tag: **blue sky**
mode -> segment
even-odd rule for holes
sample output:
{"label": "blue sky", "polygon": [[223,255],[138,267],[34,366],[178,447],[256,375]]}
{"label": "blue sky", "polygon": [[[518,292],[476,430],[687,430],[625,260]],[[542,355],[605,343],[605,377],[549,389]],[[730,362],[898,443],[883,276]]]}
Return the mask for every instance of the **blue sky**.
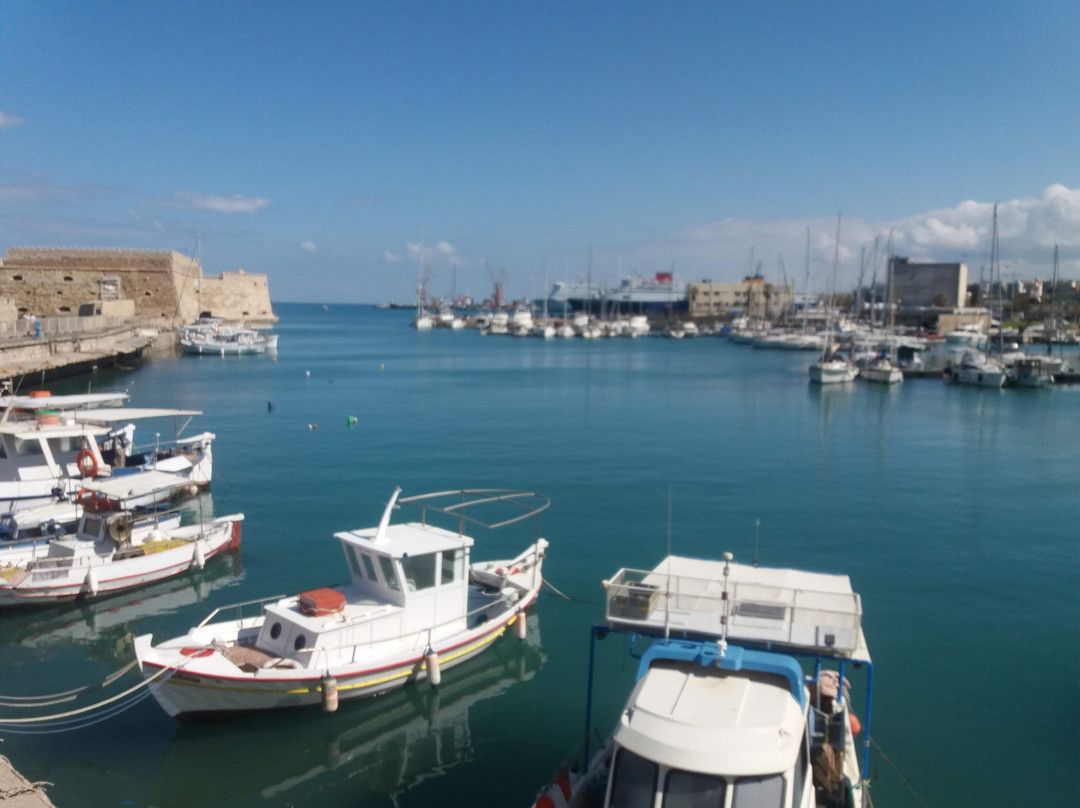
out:
{"label": "blue sky", "polygon": [[686,279],[736,280],[759,260],[765,276],[803,279],[806,226],[812,228],[811,284],[822,287],[831,268],[836,215],[843,211],[841,274],[851,282],[859,273],[860,251],[893,232],[898,251],[920,259],[967,260],[974,277],[988,258],[992,204],[998,201],[1004,275],[1048,277],[1055,243],[1061,245],[1063,275],[1080,278],[1080,3],[784,3],[658,2],[48,3],[7,0],[0,7],[0,250],[16,244],[169,248],[192,254],[200,237],[204,269],[266,272],[275,301],[360,302],[411,298],[421,263],[432,265],[432,292],[447,293],[456,272],[458,292],[490,293],[490,271],[505,269],[510,295],[540,294],[544,280],[583,278],[592,252],[592,277],[613,283],[623,276],[672,269]]}

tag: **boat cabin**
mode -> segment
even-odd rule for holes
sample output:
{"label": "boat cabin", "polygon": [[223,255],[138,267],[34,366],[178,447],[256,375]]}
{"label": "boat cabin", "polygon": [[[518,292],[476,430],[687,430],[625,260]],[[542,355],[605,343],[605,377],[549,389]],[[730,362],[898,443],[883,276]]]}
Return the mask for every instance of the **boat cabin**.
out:
{"label": "boat cabin", "polygon": [[[728,645],[722,658],[716,643],[675,641],[655,644],[642,660],[644,675],[639,679],[614,734],[613,757],[604,805],[613,808],[646,808],[679,806],[777,808],[843,807],[846,792],[843,767],[836,755],[854,755],[854,748],[843,732],[846,712],[831,713],[834,703],[811,703],[817,691],[806,686],[802,670],[794,657]],[[823,763],[827,741],[831,750],[831,768]]]}
{"label": "boat cabin", "polygon": [[262,651],[284,658],[291,658],[306,667],[355,661],[379,650],[383,653],[395,644],[421,652],[434,640],[463,631],[466,626],[469,596],[469,556],[473,538],[427,524],[413,523],[389,525],[384,522],[380,527],[337,533],[352,577],[348,586],[312,591],[266,606],[266,616],[255,645]]}

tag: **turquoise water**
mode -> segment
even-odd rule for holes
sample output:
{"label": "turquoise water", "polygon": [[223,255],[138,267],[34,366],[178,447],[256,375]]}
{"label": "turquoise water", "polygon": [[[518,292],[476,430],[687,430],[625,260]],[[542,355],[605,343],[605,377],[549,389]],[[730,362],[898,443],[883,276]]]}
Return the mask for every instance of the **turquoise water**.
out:
{"label": "turquoise water", "polygon": [[[544,575],[572,600],[543,594],[526,644],[509,638],[490,653],[447,673],[437,694],[424,685],[338,710],[259,716],[212,725],[180,727],[149,699],[102,723],[72,733],[38,736],[4,734],[3,751],[29,779],[52,781],[51,796],[59,806],[424,806],[528,806],[582,733],[589,626],[603,615],[600,581],[622,567],[650,567],[666,553],[669,491],[673,552],[714,557],[728,550],[747,563],[755,553],[755,520],[762,564],[848,573],[863,598],[865,634],[876,666],[872,738],[931,806],[1076,805],[1080,786],[1080,599],[1076,595],[1080,386],[1040,391],[982,391],[915,379],[892,390],[864,384],[821,390],[806,383],[807,353],[755,351],[720,340],[527,340],[409,329],[409,313],[345,306],[281,305],[279,358],[164,358],[130,373],[100,374],[50,386],[57,392],[130,388],[132,405],[189,407],[205,411],[190,427],[216,432],[213,509],[246,513],[242,554],[190,578],[87,606],[0,616],[0,694],[51,693],[100,679],[132,658],[126,634],[175,636],[221,605],[333,583],[348,577],[333,531],[375,524],[395,484],[407,494],[465,487],[520,487],[552,498],[541,531],[552,542]],[[598,731],[606,733],[633,680],[620,637],[599,645]],[[873,797],[878,807],[919,804],[881,757],[872,754]],[[524,537],[512,531],[478,535],[477,558],[518,552]],[[136,441],[153,438],[142,425]]]}

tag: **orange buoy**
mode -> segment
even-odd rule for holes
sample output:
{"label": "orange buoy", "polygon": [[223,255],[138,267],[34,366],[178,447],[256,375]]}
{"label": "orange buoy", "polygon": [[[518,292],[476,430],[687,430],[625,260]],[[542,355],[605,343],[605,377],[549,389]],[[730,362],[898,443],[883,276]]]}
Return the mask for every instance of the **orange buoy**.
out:
{"label": "orange buoy", "polygon": [[849,721],[853,737],[858,735],[861,730],[861,723],[858,718],[853,712],[849,712]]}

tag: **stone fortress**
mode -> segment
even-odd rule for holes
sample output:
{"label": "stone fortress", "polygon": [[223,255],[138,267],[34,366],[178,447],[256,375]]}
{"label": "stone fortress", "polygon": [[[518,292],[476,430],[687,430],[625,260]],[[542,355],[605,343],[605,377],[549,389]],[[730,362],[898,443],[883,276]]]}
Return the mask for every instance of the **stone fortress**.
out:
{"label": "stone fortress", "polygon": [[199,261],[171,250],[149,250],[39,247],[13,247],[0,260],[0,319],[13,319],[23,314],[42,316],[57,315],[102,314],[149,326],[166,327],[190,323],[203,313],[224,319],[241,320],[251,326],[270,326],[278,321],[272,310],[266,275],[238,271],[204,277]]}

